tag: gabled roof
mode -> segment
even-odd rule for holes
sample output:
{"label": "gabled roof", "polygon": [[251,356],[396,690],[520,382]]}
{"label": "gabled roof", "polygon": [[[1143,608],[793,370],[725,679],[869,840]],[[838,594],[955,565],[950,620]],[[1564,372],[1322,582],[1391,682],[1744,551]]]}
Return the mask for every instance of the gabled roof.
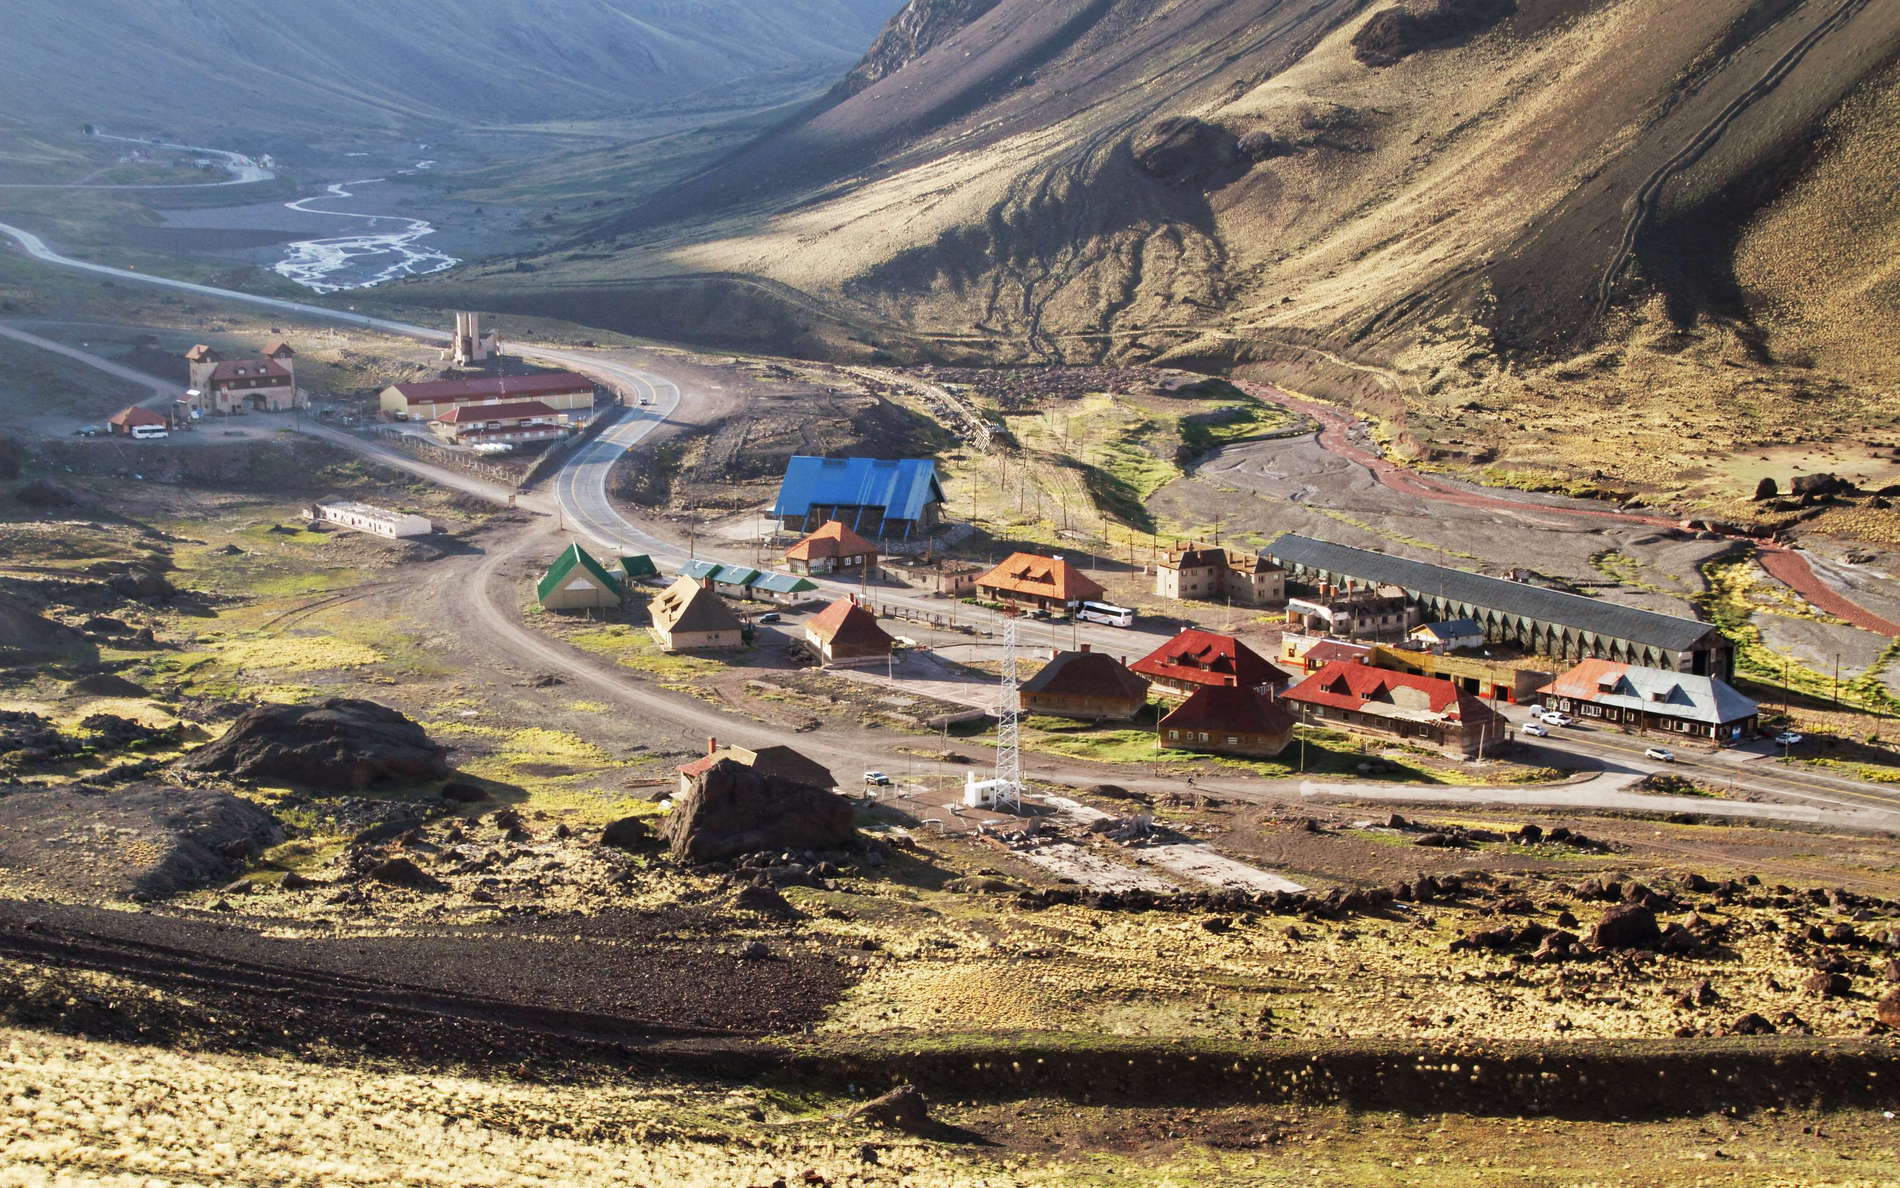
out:
{"label": "gabled roof", "polygon": [[1370,656],[1372,649],[1370,645],[1328,639],[1320,641],[1309,648],[1299,658],[1309,667],[1337,661],[1363,659]]}
{"label": "gabled roof", "polygon": [[711,590],[707,590],[693,577],[682,575],[676,582],[652,600],[648,607],[654,624],[667,633],[678,632],[736,631],[742,628],[739,619]]}
{"label": "gabled roof", "polygon": [[168,419],[164,416],[138,405],[125,408],[108,419],[110,424],[127,428],[148,425],[169,425]]}
{"label": "gabled roof", "polygon": [[1604,660],[1585,660],[1540,689],[1540,693],[1717,725],[1745,720],[1757,714],[1759,705],[1720,679]]}
{"label": "gabled roof", "polygon": [[624,593],[621,583],[594,558],[577,544],[572,544],[554,562],[537,586],[537,597],[544,601],[552,594],[566,585],[578,572],[598,586],[617,595]]}
{"label": "gabled roof", "polygon": [[541,401],[520,401],[497,404],[471,405],[458,405],[435,418],[435,422],[452,425],[467,424],[478,424],[493,420],[519,420],[535,417],[557,417],[562,415]]}
{"label": "gabled roof", "polygon": [[1216,548],[1187,548],[1169,551],[1158,563],[1159,567],[1179,570],[1189,569],[1222,568],[1228,565],[1228,557],[1225,550]]}
{"label": "gabled roof", "polygon": [[649,555],[624,556],[619,559],[620,567],[628,579],[645,579],[659,576],[659,570]]}
{"label": "gabled roof", "polygon": [[190,362],[215,361],[219,356],[217,351],[212,347],[206,344],[196,344],[185,353],[184,358]]}
{"label": "gabled roof", "polygon": [[879,625],[874,615],[847,595],[832,602],[805,624],[807,635],[831,646],[878,647],[888,650],[894,643],[894,638]]}
{"label": "gabled roof", "polygon": [[280,339],[272,342],[265,347],[263,355],[268,358],[277,359],[285,357],[295,357],[296,352],[292,349],[286,341]]}
{"label": "gabled roof", "polygon": [[1134,672],[1153,679],[1166,679],[1204,685],[1234,685],[1245,688],[1267,685],[1282,686],[1290,679],[1286,673],[1235,638],[1190,627],[1130,667]]}
{"label": "gabled roof", "polygon": [[825,507],[877,507],[886,519],[921,520],[927,505],[945,501],[933,459],[885,460],[862,458],[835,459],[796,455],[789,460],[772,516],[806,516],[814,505]]}
{"label": "gabled roof", "polygon": [[695,559],[681,566],[680,574],[698,580],[710,578],[717,584],[777,594],[787,594],[814,591],[818,588],[815,583],[799,576],[755,569],[750,567]]}
{"label": "gabled roof", "polygon": [[728,760],[745,765],[764,775],[774,776],[810,786],[827,789],[835,787],[836,779],[829,770],[789,746],[774,745],[755,749],[735,746],[720,747],[707,755],[680,766],[677,770],[690,777],[700,775],[714,767],[718,762]]}
{"label": "gabled roof", "polygon": [[519,376],[488,377],[396,384],[391,387],[411,403],[466,403],[592,392],[595,386],[592,380],[570,371]]}
{"label": "gabled roof", "polygon": [[1107,654],[1082,650],[1060,652],[1045,666],[1020,686],[1022,696],[1047,695],[1051,696],[1121,698],[1137,702],[1146,701],[1150,683]]}
{"label": "gabled roof", "polygon": [[840,521],[832,520],[786,550],[785,557],[795,560],[810,560],[875,554],[877,550],[875,546]]}
{"label": "gabled roof", "polygon": [[1234,686],[1204,686],[1194,691],[1183,704],[1162,718],[1160,724],[1163,729],[1185,729],[1232,735],[1279,735],[1289,733],[1296,720],[1295,715],[1270,697],[1253,690]]}
{"label": "gabled roof", "polygon": [[[1355,661],[1337,661],[1328,664],[1282,694],[1282,700],[1375,714],[1380,716],[1417,721],[1451,721],[1482,724],[1499,716],[1474,695],[1461,692],[1453,682],[1439,678],[1377,668]],[[1393,695],[1397,690],[1411,690],[1423,695],[1422,704],[1416,707],[1397,705]]]}
{"label": "gabled roof", "polygon": [[1448,639],[1473,635],[1483,637],[1485,633],[1481,625],[1474,620],[1467,618],[1461,618],[1434,623],[1424,624],[1414,629],[1411,634],[1415,636],[1426,636],[1442,642]]}
{"label": "gabled roof", "polygon": [[977,587],[1071,602],[1099,598],[1104,592],[1104,588],[1063,557],[1052,558],[1017,552],[976,580]]}
{"label": "gabled roof", "polygon": [[1433,595],[1471,607],[1508,613],[1616,640],[1624,640],[1669,651],[1686,651],[1716,630],[1710,623],[1641,610],[1526,583],[1511,581],[1287,534],[1261,552],[1284,565],[1297,565],[1352,577],[1361,581],[1400,586],[1416,594]]}
{"label": "gabled roof", "polygon": [[275,360],[260,357],[245,359],[226,360],[217,363],[210,374],[208,382],[213,385],[251,379],[291,379],[291,373]]}

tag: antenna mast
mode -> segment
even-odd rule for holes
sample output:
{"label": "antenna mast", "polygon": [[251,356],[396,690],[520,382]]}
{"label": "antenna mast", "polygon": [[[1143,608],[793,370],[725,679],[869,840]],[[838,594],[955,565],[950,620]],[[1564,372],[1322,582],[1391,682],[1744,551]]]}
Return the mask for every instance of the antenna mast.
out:
{"label": "antenna mast", "polygon": [[992,804],[996,810],[1020,811],[1023,782],[1020,747],[1020,683],[1018,671],[1018,618],[1012,614],[1005,614],[1003,628],[1004,653],[996,715],[998,720],[995,783]]}

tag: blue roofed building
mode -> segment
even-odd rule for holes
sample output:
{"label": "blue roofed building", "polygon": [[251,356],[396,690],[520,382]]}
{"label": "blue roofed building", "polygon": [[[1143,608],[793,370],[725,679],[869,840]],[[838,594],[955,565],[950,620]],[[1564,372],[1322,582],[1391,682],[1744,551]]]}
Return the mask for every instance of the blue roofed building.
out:
{"label": "blue roofed building", "polygon": [[733,598],[772,602],[784,605],[795,605],[809,600],[817,594],[818,586],[805,577],[706,560],[693,560],[681,566],[680,574],[703,584],[710,582],[714,592]]}
{"label": "blue roofed building", "polygon": [[892,460],[796,456],[789,460],[780,491],[771,513],[787,532],[808,533],[835,519],[865,537],[906,539],[932,532],[941,522],[945,497],[932,459]]}

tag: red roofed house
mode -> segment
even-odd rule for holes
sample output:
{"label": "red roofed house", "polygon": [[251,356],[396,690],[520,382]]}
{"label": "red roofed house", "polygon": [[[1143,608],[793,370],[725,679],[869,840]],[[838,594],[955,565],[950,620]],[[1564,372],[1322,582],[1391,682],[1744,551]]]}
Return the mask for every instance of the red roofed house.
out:
{"label": "red roofed house", "polygon": [[472,445],[496,443],[505,444],[551,440],[565,436],[568,431],[569,417],[540,401],[519,401],[502,404],[474,405],[457,405],[430,422],[428,428],[437,436],[455,444]]}
{"label": "red roofed house", "polygon": [[862,573],[866,578],[876,576],[878,553],[875,546],[840,521],[831,520],[789,548],[785,554],[791,573],[811,575],[838,572]]}
{"label": "red roofed house", "polygon": [[1281,753],[1291,741],[1296,720],[1294,714],[1270,696],[1256,690],[1230,686],[1202,685],[1182,704],[1162,719],[1157,730],[1162,747],[1255,757],[1273,757]]}
{"label": "red roofed house", "polygon": [[1290,632],[1282,636],[1283,648],[1281,662],[1295,662],[1307,672],[1317,671],[1329,663],[1341,660],[1358,660],[1371,661],[1372,645],[1339,640],[1297,635]]}
{"label": "red roofed house", "polygon": [[108,419],[109,432],[118,435],[132,435],[135,429],[142,427],[168,428],[170,423],[166,417],[141,406],[135,405],[122,410]]}
{"label": "red roofed house", "polygon": [[1309,711],[1312,719],[1340,726],[1353,732],[1397,738],[1468,758],[1480,754],[1484,746],[1506,742],[1506,720],[1477,696],[1460,691],[1452,681],[1377,668],[1355,661],[1334,661],[1284,693],[1281,700]]}
{"label": "red roofed house", "polygon": [[1099,599],[1105,589],[1071,563],[1060,557],[1045,557],[1018,552],[979,578],[975,584],[979,596],[1007,605],[1067,614],[1083,601]]}
{"label": "red roofed house", "polygon": [[1020,708],[1025,712],[1089,720],[1130,720],[1137,716],[1147,703],[1150,684],[1111,656],[1092,652],[1088,644],[1082,644],[1080,650],[1058,652],[1047,665],[1020,686]]}
{"label": "red roofed house", "polygon": [[559,413],[592,412],[596,399],[596,385],[591,379],[571,372],[559,372],[512,376],[501,376],[398,384],[384,389],[378,397],[382,414],[396,420],[431,421],[459,405],[499,405],[531,400],[542,402]]}
{"label": "red roofed house", "polygon": [[1184,698],[1204,686],[1232,686],[1241,688],[1275,690],[1289,683],[1289,675],[1234,638],[1190,627],[1130,667],[1132,671],[1149,679],[1159,694]]}
{"label": "red roofed house", "polygon": [[191,389],[199,394],[193,400],[199,411],[215,414],[230,414],[254,411],[291,411],[300,403],[295,377],[295,353],[287,344],[277,340],[263,356],[226,360],[212,347],[200,343],[186,353]]}
{"label": "red roofed house", "polygon": [[691,791],[695,779],[723,760],[731,760],[752,768],[764,776],[774,776],[797,783],[828,790],[835,788],[836,782],[830,771],[791,747],[776,745],[754,749],[733,745],[721,747],[716,738],[707,738],[706,755],[678,767],[679,793],[682,797]]}
{"label": "red roofed house", "polygon": [[858,603],[854,596],[846,596],[836,600],[806,623],[805,638],[827,667],[868,663],[887,659],[896,640],[879,626],[874,615]]}

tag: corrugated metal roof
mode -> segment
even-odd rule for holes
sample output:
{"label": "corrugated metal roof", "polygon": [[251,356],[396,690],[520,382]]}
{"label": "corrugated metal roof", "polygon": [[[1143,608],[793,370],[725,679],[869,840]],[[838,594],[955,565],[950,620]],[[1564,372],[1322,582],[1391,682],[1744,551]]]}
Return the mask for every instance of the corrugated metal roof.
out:
{"label": "corrugated metal roof", "polygon": [[1759,713],[1757,704],[1721,679],[1601,660],[1586,660],[1564,673],[1538,692],[1715,725],[1742,721]]}
{"label": "corrugated metal roof", "polygon": [[884,460],[861,458],[834,459],[810,456],[795,456],[790,459],[773,512],[774,516],[804,516],[814,507],[881,507],[885,519],[920,520],[928,503],[945,501],[932,459]]}
{"label": "corrugated metal roof", "polygon": [[1605,637],[1673,651],[1686,651],[1716,629],[1709,623],[1651,612],[1537,586],[1414,561],[1287,533],[1262,550],[1262,554],[1284,564],[1320,569],[1370,583],[1396,585],[1418,594],[1436,595],[1454,602],[1516,615]]}
{"label": "corrugated metal roof", "polygon": [[778,594],[788,594],[814,591],[818,588],[815,583],[799,576],[768,571],[758,573],[750,584],[751,588]]}
{"label": "corrugated metal roof", "polygon": [[624,593],[621,584],[588,553],[577,544],[573,544],[560,555],[537,585],[537,597],[544,601],[550,594],[559,589],[577,567],[593,578],[605,589],[617,595]]}
{"label": "corrugated metal roof", "polygon": [[816,590],[817,586],[808,580],[798,576],[703,560],[695,560],[682,565],[680,573],[697,581],[710,577],[716,584],[762,590],[780,594],[795,593]]}

